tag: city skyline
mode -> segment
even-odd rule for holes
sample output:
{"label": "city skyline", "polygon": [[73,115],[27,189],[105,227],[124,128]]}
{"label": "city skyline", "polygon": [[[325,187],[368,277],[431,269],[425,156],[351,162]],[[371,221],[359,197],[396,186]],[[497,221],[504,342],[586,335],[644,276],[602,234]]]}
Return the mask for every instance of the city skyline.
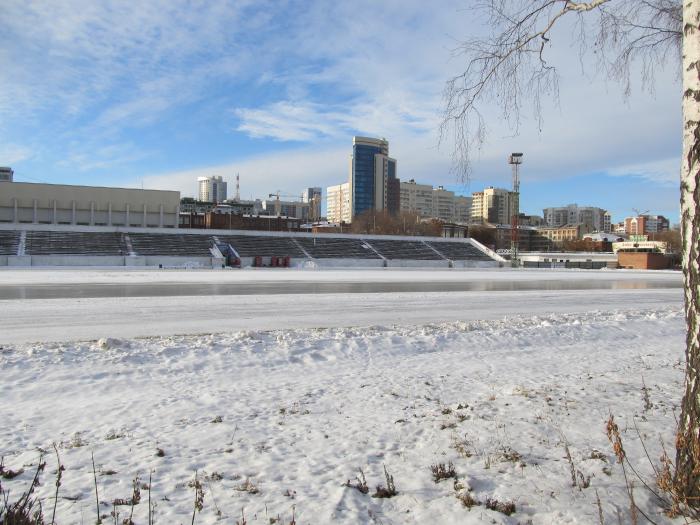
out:
{"label": "city skyline", "polygon": [[[510,171],[505,159],[511,151],[523,151],[521,211],[539,214],[544,207],[583,200],[623,218],[639,207],[678,220],[678,167],[680,163],[680,86],[671,70],[659,72],[652,96],[635,85],[626,101],[618,86],[593,78],[594,65],[584,60],[585,74],[566,46],[553,46],[551,59],[561,70],[561,102],[546,105],[542,130],[528,113],[518,136],[501,126],[493,107],[484,115],[491,125],[489,141],[474,162],[471,181],[466,185],[451,171],[450,143],[437,144],[443,82],[464,65],[451,55],[460,40],[481,30],[480,21],[471,19],[462,2],[446,2],[440,11],[417,2],[374,4],[372,20],[359,20],[351,14],[364,6],[342,2],[331,7],[313,1],[302,11],[293,4],[273,8],[263,3],[232,5],[216,1],[194,7],[176,2],[152,3],[135,11],[116,2],[92,3],[76,1],[44,5],[9,0],[0,7],[8,36],[0,45],[6,77],[0,85],[0,165],[13,166],[16,181],[174,189],[195,196],[198,176],[220,175],[229,182],[240,171],[242,197],[315,186],[326,187],[344,180],[347,171],[348,137],[355,135],[387,137],[401,166],[400,176],[468,195],[487,186],[509,187]],[[371,42],[373,53],[368,53],[358,42]],[[337,28],[330,42],[327,27]]]}

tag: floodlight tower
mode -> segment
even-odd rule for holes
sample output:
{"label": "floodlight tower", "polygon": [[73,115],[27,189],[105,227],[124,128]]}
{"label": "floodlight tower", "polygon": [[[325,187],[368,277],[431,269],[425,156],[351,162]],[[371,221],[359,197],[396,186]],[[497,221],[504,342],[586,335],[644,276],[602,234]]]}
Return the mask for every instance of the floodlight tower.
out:
{"label": "floodlight tower", "polygon": [[511,267],[518,267],[518,243],[519,239],[518,235],[519,217],[519,188],[520,184],[519,175],[519,167],[522,163],[523,153],[513,153],[508,157],[508,162],[512,167],[512,183],[511,206]]}

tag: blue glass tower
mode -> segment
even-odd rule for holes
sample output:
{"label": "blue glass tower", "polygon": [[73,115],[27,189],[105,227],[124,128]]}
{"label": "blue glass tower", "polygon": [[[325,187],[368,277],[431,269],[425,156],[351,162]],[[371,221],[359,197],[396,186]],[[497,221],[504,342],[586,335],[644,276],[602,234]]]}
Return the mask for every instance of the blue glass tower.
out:
{"label": "blue glass tower", "polygon": [[392,214],[399,213],[399,184],[396,174],[396,160],[388,157],[388,141],[384,139],[361,137],[355,136],[353,140],[353,150],[350,181],[352,202],[351,207],[352,217],[370,211],[380,211],[385,210]]}
{"label": "blue glass tower", "polygon": [[351,183],[352,187],[352,215],[355,216],[367,211],[375,209],[374,195],[375,193],[375,154],[388,154],[388,142],[384,140],[371,138],[359,137],[353,137],[353,144],[352,171]]}

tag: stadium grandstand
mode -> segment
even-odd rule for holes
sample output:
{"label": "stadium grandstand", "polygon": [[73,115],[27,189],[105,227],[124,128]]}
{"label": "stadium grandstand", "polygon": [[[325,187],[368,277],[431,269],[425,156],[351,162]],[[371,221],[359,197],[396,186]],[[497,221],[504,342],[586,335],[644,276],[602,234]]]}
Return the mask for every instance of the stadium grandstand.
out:
{"label": "stadium grandstand", "polygon": [[154,228],[130,228],[87,226],[26,224],[0,224],[0,266],[145,266],[214,268],[224,266],[296,266],[311,262],[317,266],[348,267],[483,267],[502,265],[504,259],[472,239],[455,239],[432,237],[409,237],[343,234],[326,234],[222,230],[186,230]]}

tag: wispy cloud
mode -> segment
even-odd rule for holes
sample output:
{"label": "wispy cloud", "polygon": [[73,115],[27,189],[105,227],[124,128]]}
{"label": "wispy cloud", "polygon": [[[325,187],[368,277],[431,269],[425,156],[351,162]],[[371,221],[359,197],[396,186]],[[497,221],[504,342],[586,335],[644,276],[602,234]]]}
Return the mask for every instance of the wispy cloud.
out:
{"label": "wispy cloud", "polygon": [[30,148],[21,145],[13,144],[4,144],[0,146],[0,165],[5,166],[20,162],[29,158],[32,156],[32,152]]}
{"label": "wispy cloud", "polygon": [[256,138],[262,138],[267,137],[282,141],[294,141],[307,142],[324,137],[337,137],[347,132],[346,116],[341,112],[328,111],[321,105],[302,102],[294,103],[287,101],[279,101],[262,108],[241,108],[235,110],[235,114],[240,120],[240,124],[237,129]]}
{"label": "wispy cloud", "polygon": [[609,174],[615,176],[636,176],[656,184],[670,185],[676,187],[679,185],[680,175],[680,163],[681,161],[680,156],[646,162],[620,166],[609,170]]}
{"label": "wispy cloud", "polygon": [[[110,125],[115,115],[139,104],[142,99],[149,96],[154,112],[159,110],[168,95],[180,101],[182,92],[198,93],[202,85],[215,76],[233,74],[230,57],[237,56],[244,61],[247,54],[241,51],[235,36],[252,24],[264,22],[257,17],[244,17],[253,2],[241,1],[234,4],[224,0],[214,0],[204,3],[157,0],[136,6],[115,0],[96,2],[85,0],[69,0],[58,2],[8,0],[0,4],[0,17],[5,37],[0,45],[4,74],[0,89],[0,115],[4,120],[51,111],[64,116],[82,116],[100,106],[115,107],[102,121]],[[215,62],[221,67],[214,69],[206,66]],[[221,60],[222,55],[229,57],[225,62]],[[255,2],[256,11],[261,5]]]}
{"label": "wispy cloud", "polygon": [[65,157],[57,162],[57,166],[64,167],[83,172],[110,169],[136,162],[146,159],[152,153],[131,143],[119,143],[117,144],[99,145],[94,147],[90,144],[73,144],[68,152],[67,150]]}

